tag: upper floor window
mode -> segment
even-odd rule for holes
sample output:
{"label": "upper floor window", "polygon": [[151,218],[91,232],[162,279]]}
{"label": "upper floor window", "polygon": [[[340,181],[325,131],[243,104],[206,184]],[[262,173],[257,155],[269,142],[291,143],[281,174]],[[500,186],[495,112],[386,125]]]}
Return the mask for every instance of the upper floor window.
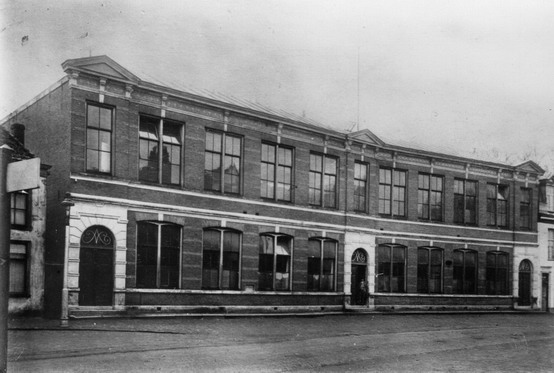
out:
{"label": "upper floor window", "polygon": [[30,198],[31,194],[25,191],[20,191],[16,192],[12,192],[10,195],[10,217],[11,227],[15,229],[29,229],[31,224],[31,205]]}
{"label": "upper floor window", "polygon": [[335,240],[324,238],[313,238],[309,240],[308,251],[308,267],[307,290],[310,291],[335,291],[336,269],[336,263],[338,244]]}
{"label": "upper floor window", "polygon": [[259,255],[259,281],[258,290],[290,290],[291,278],[291,263],[293,244],[292,238],[288,236],[280,234],[264,234],[260,236]]}
{"label": "upper floor window", "polygon": [[383,245],[379,245],[377,251],[377,292],[387,292],[400,293],[405,292],[406,264],[406,247],[401,245],[387,244]]}
{"label": "upper floor window", "polygon": [[354,167],[354,210],[361,212],[367,212],[367,197],[368,187],[367,189],[368,181],[368,164],[360,162],[355,162]]}
{"label": "upper floor window", "polygon": [[140,116],[140,120],[139,135],[140,139],[139,148],[139,180],[157,183],[176,185],[181,185],[181,168],[182,163],[184,127],[182,124],[167,120],[144,116]]}
{"label": "upper floor window", "polygon": [[548,211],[554,211],[554,186],[551,186],[549,185],[545,187],[546,200],[547,208]]}
{"label": "upper floor window", "polygon": [[418,248],[417,275],[417,291],[420,293],[442,293],[443,279],[443,249],[430,247]]}
{"label": "upper floor window", "polygon": [[456,249],[453,254],[453,292],[457,294],[476,294],[477,290],[477,251],[462,249]]}
{"label": "upper floor window", "polygon": [[520,219],[520,228],[531,229],[531,201],[532,195],[531,189],[527,188],[521,188],[520,209],[519,213]]}
{"label": "upper floor window", "polygon": [[9,262],[9,296],[24,296],[28,295],[28,282],[29,274],[28,251],[28,245],[26,242],[18,241],[10,241]]}
{"label": "upper floor window", "polygon": [[203,239],[202,280],[202,288],[209,289],[239,290],[240,285],[240,280],[242,236],[240,232],[231,229],[223,228],[210,228],[204,230]]}
{"label": "upper floor window", "polygon": [[336,208],[337,171],[337,158],[319,154],[312,154],[310,156],[309,190],[309,204],[325,207]]}
{"label": "upper floor window", "polygon": [[171,289],[180,288],[181,248],[181,227],[170,223],[158,222],[137,222],[137,256],[136,275],[137,287],[142,288],[162,288]]}
{"label": "upper floor window", "polygon": [[554,261],[554,229],[549,229],[548,232],[548,260],[550,261]]}
{"label": "upper floor window", "polygon": [[443,177],[426,174],[418,174],[418,217],[423,220],[442,221],[443,199]]}
{"label": "upper floor window", "polygon": [[210,130],[206,132],[205,155],[204,178],[204,186],[205,190],[214,191],[231,194],[241,194],[241,176],[242,138],[231,134],[212,131]]}
{"label": "upper floor window", "polygon": [[261,197],[271,199],[290,202],[292,199],[292,186],[293,164],[293,149],[271,144],[262,143],[261,168]]}
{"label": "upper floor window", "polygon": [[507,227],[508,223],[508,202],[509,188],[507,185],[487,184],[487,224],[491,226]]}
{"label": "upper floor window", "polygon": [[492,295],[507,295],[508,293],[508,253],[497,251],[492,251],[486,253],[486,293]]}
{"label": "upper floor window", "polygon": [[87,116],[86,120],[87,126],[86,169],[87,171],[110,174],[112,167],[112,142],[113,120],[113,110],[107,107],[91,104],[87,104]]}
{"label": "upper floor window", "polygon": [[454,179],[454,222],[464,224],[476,224],[477,208],[477,182],[468,180],[458,179]]}
{"label": "upper floor window", "polygon": [[387,169],[381,168],[379,171],[379,213],[384,215],[397,216],[402,217],[406,215],[405,206],[406,208],[406,172],[397,170]]}

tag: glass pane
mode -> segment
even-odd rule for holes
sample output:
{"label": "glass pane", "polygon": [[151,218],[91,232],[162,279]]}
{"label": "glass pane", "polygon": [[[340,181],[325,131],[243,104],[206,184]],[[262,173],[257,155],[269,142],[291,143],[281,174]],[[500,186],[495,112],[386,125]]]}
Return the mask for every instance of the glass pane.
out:
{"label": "glass pane", "polygon": [[179,145],[181,144],[181,125],[174,123],[168,122],[164,122],[163,127],[163,142]]}
{"label": "glass pane", "polygon": [[328,174],[332,175],[336,175],[337,169],[337,160],[334,158],[332,158],[326,157],[325,162],[325,173]]}
{"label": "glass pane", "polygon": [[271,145],[266,144],[262,144],[262,161],[265,162],[271,163],[275,163],[275,147]]}
{"label": "glass pane", "polygon": [[142,139],[143,138],[156,141],[158,140],[158,127],[159,121],[154,119],[145,117],[140,117],[139,134]]}
{"label": "glass pane", "polygon": [[87,147],[88,149],[97,150],[99,149],[99,131],[95,129],[89,129],[91,128],[87,129]]}
{"label": "glass pane", "polygon": [[100,118],[99,110],[100,108],[96,106],[90,105],[88,105],[87,120],[87,125],[90,127],[99,127],[99,116]]}
{"label": "glass pane", "polygon": [[279,154],[279,164],[281,165],[288,166],[292,166],[292,151],[291,149],[283,148],[279,148],[278,152]]}
{"label": "glass pane", "polygon": [[100,128],[101,128],[105,130],[111,131],[112,127],[112,112],[110,109],[104,108],[100,108]]}
{"label": "glass pane", "polygon": [[26,289],[26,259],[20,259],[10,258],[9,267],[9,294],[21,294],[25,293]]}

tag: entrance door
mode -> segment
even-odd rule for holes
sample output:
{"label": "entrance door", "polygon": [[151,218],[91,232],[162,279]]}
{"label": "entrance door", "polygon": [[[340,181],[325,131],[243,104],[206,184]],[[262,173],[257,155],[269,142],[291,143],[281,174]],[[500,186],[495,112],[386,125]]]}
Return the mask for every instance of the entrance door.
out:
{"label": "entrance door", "polygon": [[368,290],[367,283],[367,256],[366,252],[362,249],[357,249],[354,253],[352,257],[351,274],[351,295],[352,293],[351,304],[354,305],[365,305],[367,301]]}
{"label": "entrance door", "polygon": [[520,263],[519,270],[519,300],[518,304],[522,306],[531,306],[531,298],[532,290],[531,292],[532,280],[531,282],[532,274],[532,266],[530,260],[524,260]]}
{"label": "entrance door", "polygon": [[81,239],[79,274],[79,304],[82,306],[108,306],[113,304],[114,264],[114,250],[113,245],[114,241],[111,234],[106,228],[99,226],[93,226],[85,231]]}
{"label": "entrance door", "polygon": [[549,274],[547,273],[543,273],[542,276],[542,303],[541,310],[545,312],[549,310]]}

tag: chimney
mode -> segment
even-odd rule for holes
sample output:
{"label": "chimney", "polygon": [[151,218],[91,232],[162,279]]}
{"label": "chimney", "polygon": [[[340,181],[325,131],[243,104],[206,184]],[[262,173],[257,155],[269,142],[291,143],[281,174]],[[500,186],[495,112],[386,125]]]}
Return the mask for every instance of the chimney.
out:
{"label": "chimney", "polygon": [[11,125],[11,132],[12,136],[18,140],[22,145],[25,145],[25,127],[23,124],[15,123]]}

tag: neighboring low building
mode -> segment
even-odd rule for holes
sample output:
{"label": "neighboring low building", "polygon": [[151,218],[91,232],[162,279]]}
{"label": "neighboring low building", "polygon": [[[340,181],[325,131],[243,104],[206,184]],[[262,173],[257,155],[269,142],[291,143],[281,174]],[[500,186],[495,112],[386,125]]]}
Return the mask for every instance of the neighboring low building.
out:
{"label": "neighboring low building", "polygon": [[49,177],[46,241],[46,306],[51,316],[58,316],[62,307],[68,307],[70,315],[107,313],[111,311],[142,312],[328,311],[359,307],[373,309],[535,309],[539,286],[536,281],[540,260],[537,236],[538,180],[544,171],[532,161],[513,166],[473,159],[384,140],[367,130],[349,134],[252,104],[196,95],[171,87],[143,81],[106,56],[67,60],[62,65],[67,75],[41,95],[9,116],[5,123],[24,123],[28,129],[28,143],[45,162],[55,165]]}
{"label": "neighboring low building", "polygon": [[539,307],[544,311],[553,311],[554,307],[554,212],[554,177],[540,181],[540,201],[538,225],[540,256],[540,278],[535,280],[541,285],[541,290],[537,295],[539,298]]}
{"label": "neighboring low building", "polygon": [[[10,193],[10,268],[9,299],[8,310],[9,314],[39,314],[43,313],[44,289],[44,236],[46,213],[46,188],[45,181],[49,167],[41,164],[41,176],[40,185],[38,189]],[[13,150],[12,161],[20,161],[35,157],[24,146],[24,126],[19,124],[13,124],[11,135],[5,128],[0,128],[0,143],[9,145]]]}

